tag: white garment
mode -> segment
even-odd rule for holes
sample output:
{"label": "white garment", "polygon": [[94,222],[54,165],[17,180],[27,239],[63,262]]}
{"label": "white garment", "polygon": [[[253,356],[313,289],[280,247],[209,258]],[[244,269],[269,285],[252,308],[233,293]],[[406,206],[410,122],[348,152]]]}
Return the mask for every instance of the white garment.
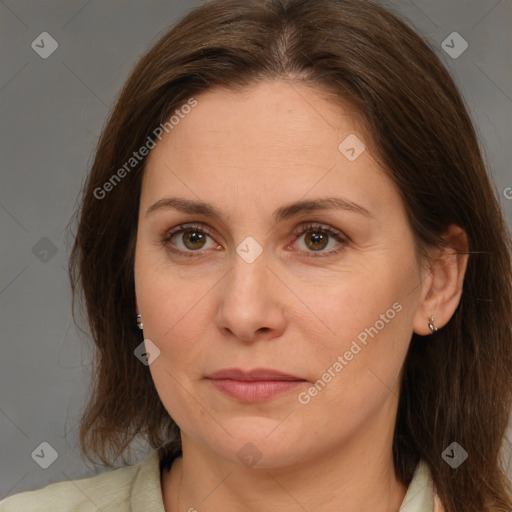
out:
{"label": "white garment", "polygon": [[[143,461],[137,464],[109,470],[95,476],[69,481],[56,482],[36,490],[22,492],[11,496],[0,501],[0,512],[99,512],[165,512],[162,495],[158,450],[153,450]],[[418,465],[401,506],[400,512],[434,512],[434,493],[430,470],[423,460]]]}

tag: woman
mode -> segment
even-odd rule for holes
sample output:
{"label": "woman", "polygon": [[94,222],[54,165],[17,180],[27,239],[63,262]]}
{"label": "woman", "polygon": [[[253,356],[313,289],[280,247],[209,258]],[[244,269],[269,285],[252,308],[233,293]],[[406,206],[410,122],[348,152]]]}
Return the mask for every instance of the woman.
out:
{"label": "woman", "polygon": [[169,32],[141,59],[124,87],[102,135],[85,188],[69,273],[74,293],[82,291],[97,352],[93,391],[81,425],[81,451],[111,465],[137,435],[145,436],[153,450],[143,462],[71,482],[60,482],[0,502],[0,511],[33,510],[246,511],[503,511],[511,509],[510,485],[500,457],[511,405],[512,334],[511,241],[481,155],[472,123],[456,86],[432,49],[398,17],[367,0],[213,1],[196,8]]}

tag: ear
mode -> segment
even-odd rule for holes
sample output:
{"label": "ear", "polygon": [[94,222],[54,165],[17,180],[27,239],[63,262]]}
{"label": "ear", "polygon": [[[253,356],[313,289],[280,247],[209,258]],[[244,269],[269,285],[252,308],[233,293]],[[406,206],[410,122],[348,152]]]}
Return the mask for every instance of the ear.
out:
{"label": "ear", "polygon": [[452,223],[442,237],[448,242],[448,247],[436,250],[431,261],[424,284],[423,297],[414,317],[413,326],[414,333],[424,336],[431,334],[428,324],[427,318],[434,317],[434,324],[439,329],[448,323],[455,311],[461,299],[465,274],[469,257],[468,250],[467,233],[460,227]]}

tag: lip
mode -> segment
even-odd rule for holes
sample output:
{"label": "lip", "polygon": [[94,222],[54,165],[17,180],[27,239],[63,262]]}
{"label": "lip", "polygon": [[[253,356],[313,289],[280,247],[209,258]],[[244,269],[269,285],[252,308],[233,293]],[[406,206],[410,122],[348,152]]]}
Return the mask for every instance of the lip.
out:
{"label": "lip", "polygon": [[306,380],[296,376],[271,369],[259,368],[251,370],[244,370],[234,368],[230,369],[225,369],[215,372],[207,377],[216,389],[231,397],[244,402],[258,402],[267,400],[273,397],[290,391],[303,384]]}
{"label": "lip", "polygon": [[285,373],[276,370],[264,368],[258,368],[250,370],[244,370],[237,368],[230,368],[217,371],[207,376],[210,379],[229,379],[241,381],[300,381],[306,380],[300,377]]}

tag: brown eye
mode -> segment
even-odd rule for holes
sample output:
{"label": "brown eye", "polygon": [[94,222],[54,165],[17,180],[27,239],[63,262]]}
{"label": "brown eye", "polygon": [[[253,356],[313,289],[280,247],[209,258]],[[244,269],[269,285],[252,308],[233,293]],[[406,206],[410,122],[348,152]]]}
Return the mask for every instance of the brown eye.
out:
{"label": "brown eye", "polygon": [[170,251],[183,256],[197,256],[205,252],[201,250],[207,248],[208,237],[211,239],[211,247],[215,248],[219,248],[218,244],[213,243],[213,239],[206,229],[199,225],[181,225],[167,232],[167,234],[162,241],[163,245]]}
{"label": "brown eye", "polygon": [[305,239],[305,243],[307,247],[315,251],[324,249],[328,243],[328,235],[317,231],[311,231],[306,234]]}
{"label": "brown eye", "polygon": [[[294,233],[298,241],[305,235],[302,242],[297,245],[303,245],[302,251],[308,253],[312,253],[311,256],[329,256],[338,253],[348,244],[349,240],[341,234],[341,233],[330,228],[319,224],[308,224],[302,226]],[[332,240],[338,242],[338,247],[334,246],[331,250],[323,250],[329,245]]]}
{"label": "brown eye", "polygon": [[187,230],[182,232],[182,240],[184,244],[188,249],[195,250],[203,248],[205,241],[205,234],[197,230]]}

